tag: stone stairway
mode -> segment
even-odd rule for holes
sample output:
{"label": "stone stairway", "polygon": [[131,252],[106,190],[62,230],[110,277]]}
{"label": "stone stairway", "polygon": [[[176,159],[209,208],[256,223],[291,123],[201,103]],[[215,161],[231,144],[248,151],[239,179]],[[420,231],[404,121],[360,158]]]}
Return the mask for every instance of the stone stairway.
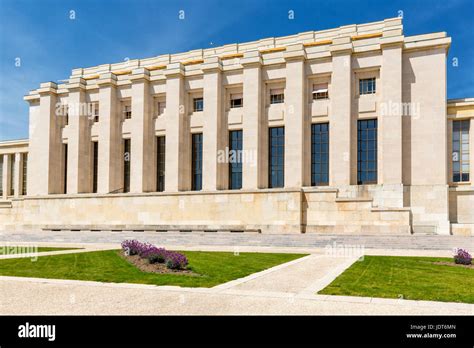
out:
{"label": "stone stairway", "polygon": [[359,197],[356,195],[349,197],[341,197],[338,189],[328,189],[324,190],[312,190],[306,193],[307,201],[307,208],[304,217],[307,233],[375,234],[411,234],[410,213],[410,208],[404,207],[385,207],[375,206],[373,198],[367,197]]}

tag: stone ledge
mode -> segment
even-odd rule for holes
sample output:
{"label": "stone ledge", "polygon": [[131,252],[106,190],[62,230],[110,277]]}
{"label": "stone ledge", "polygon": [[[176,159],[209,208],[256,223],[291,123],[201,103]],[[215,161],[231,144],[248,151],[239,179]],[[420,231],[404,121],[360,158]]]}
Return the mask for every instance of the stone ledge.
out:
{"label": "stone ledge", "polygon": [[335,199],[335,202],[372,202],[373,200],[373,198],[369,198],[353,197],[340,197]]}
{"label": "stone ledge", "polygon": [[183,232],[206,232],[210,233],[217,232],[226,232],[245,233],[243,232],[261,233],[261,230],[257,228],[248,228],[244,225],[167,225],[128,225],[124,224],[122,225],[45,225],[41,227],[42,230],[47,231],[69,231],[73,232],[80,231],[126,231],[133,232],[150,231],[165,232],[169,231],[176,232],[176,231]]}

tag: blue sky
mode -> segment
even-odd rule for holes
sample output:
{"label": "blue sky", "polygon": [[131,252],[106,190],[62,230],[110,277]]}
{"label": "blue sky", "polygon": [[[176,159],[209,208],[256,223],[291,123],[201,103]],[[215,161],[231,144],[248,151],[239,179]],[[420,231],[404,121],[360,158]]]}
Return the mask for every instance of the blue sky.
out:
{"label": "blue sky", "polygon": [[[0,0],[0,140],[28,138],[28,104],[21,98],[31,90],[37,88],[41,82],[68,79],[72,69],[122,61],[127,58],[142,58],[238,42],[244,42],[267,37],[287,35],[305,31],[326,29],[343,25],[364,23],[397,16],[403,10],[405,36],[432,32],[445,31],[453,38],[448,63],[448,98],[474,97],[474,46],[472,38],[474,27],[474,0],[417,0],[401,1],[361,0],[357,1],[341,0],[324,1],[232,0],[219,1],[207,0],[182,1],[136,0]],[[178,14],[180,10],[185,10],[185,20],[179,20]],[[288,10],[293,10],[295,15],[293,21],[288,19]],[[458,67],[453,67],[451,61],[455,56],[458,60]],[[70,19],[70,10],[75,11],[75,20]],[[20,67],[15,65],[20,57]]]}

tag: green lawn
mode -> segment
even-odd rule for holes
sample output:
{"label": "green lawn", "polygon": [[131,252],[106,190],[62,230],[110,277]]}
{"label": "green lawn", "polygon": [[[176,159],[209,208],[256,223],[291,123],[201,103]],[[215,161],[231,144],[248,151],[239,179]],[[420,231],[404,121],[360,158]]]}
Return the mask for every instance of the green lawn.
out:
{"label": "green lawn", "polygon": [[36,262],[23,258],[0,260],[0,275],[11,276],[49,278],[100,281],[104,282],[154,284],[159,285],[173,285],[189,287],[211,287],[235,279],[305,256],[301,254],[249,253],[241,253],[237,254],[226,252],[209,252],[187,251],[182,252],[188,257],[190,268],[200,276],[167,274],[157,274],[142,272],[120,256],[118,250],[109,250],[70,254],[38,257]]}
{"label": "green lawn", "polygon": [[[34,248],[27,246],[10,246],[0,245],[0,255],[4,255],[17,254],[18,252],[22,253],[27,252],[33,252]],[[38,252],[58,251],[65,250],[70,250],[81,249],[79,248],[69,248],[47,247],[39,247],[35,250]]]}
{"label": "green lawn", "polygon": [[370,256],[364,256],[364,260],[356,262],[329,285],[318,293],[321,294],[376,297],[387,298],[401,298],[415,300],[425,300],[455,302],[474,303],[474,269],[433,264],[433,262],[444,261],[452,262],[452,258],[412,257]]}

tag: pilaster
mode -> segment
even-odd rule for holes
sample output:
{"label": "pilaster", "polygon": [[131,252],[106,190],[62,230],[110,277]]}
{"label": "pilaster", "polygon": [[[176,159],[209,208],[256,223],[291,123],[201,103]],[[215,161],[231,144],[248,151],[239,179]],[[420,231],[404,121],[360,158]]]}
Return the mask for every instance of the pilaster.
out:
{"label": "pilaster", "polygon": [[47,82],[41,84],[37,92],[40,96],[39,107],[39,113],[30,114],[29,154],[28,177],[28,181],[29,195],[44,195],[62,192],[61,181],[61,123],[56,112],[57,94],[57,85],[53,82]]}
{"label": "pilaster", "polygon": [[99,134],[98,157],[98,193],[107,193],[119,191],[123,188],[123,164],[121,126],[121,115],[119,112],[119,102],[117,96],[116,84],[117,80],[116,76],[112,73],[107,72],[101,75],[97,83],[99,86]]}
{"label": "pilaster", "polygon": [[333,40],[330,50],[332,57],[332,74],[331,78],[332,90],[336,92],[330,96],[331,110],[329,129],[330,139],[329,144],[330,148],[329,157],[329,185],[351,185],[351,166],[353,158],[353,152],[351,148],[352,132],[355,122],[352,116],[352,110],[351,106],[353,94],[352,93],[352,45],[350,36],[345,36]]}
{"label": "pilaster", "polygon": [[285,119],[285,187],[291,187],[295,188],[309,184],[305,181],[308,177],[305,173],[309,167],[305,160],[305,152],[311,149],[306,146],[309,144],[308,135],[310,124],[305,106],[306,86],[306,80],[305,65],[306,53],[303,44],[296,44],[287,47],[284,57],[286,62],[286,78],[285,101],[286,110]]}
{"label": "pilaster", "polygon": [[259,51],[250,51],[244,53],[241,63],[243,67],[243,115],[243,150],[246,157],[253,159],[244,161],[242,165],[242,185],[243,189],[250,189],[265,188],[268,184],[268,172],[266,160],[268,157],[268,126],[263,111],[263,87],[261,67],[263,62]]}
{"label": "pilaster", "polygon": [[225,147],[227,143],[228,134],[225,120],[223,118],[224,113],[223,111],[222,72],[222,65],[219,57],[211,57],[205,59],[202,69],[204,74],[203,80],[204,84],[204,90],[203,94],[204,104],[203,144],[203,173],[206,173],[203,177],[203,190],[210,190],[223,189],[227,188],[226,171],[226,163],[218,163],[218,151],[225,151]]}
{"label": "pilaster", "polygon": [[189,118],[186,113],[185,100],[184,71],[184,67],[181,62],[168,64],[165,74],[166,78],[166,144],[165,155],[166,159],[165,172],[165,191],[171,192],[191,190],[191,137],[189,129]]}
{"label": "pilaster", "polygon": [[90,121],[88,113],[88,106],[86,103],[85,80],[79,77],[77,78],[71,78],[68,85],[69,93],[68,103],[69,109],[69,119],[70,135],[68,140],[67,173],[67,193],[72,194],[91,192],[92,187],[91,170],[91,148]]}
{"label": "pilaster", "polygon": [[130,191],[137,193],[154,191],[156,186],[156,156],[154,156],[155,151],[154,134],[154,125],[152,117],[152,107],[149,80],[149,71],[143,67],[133,70],[130,79],[132,83],[132,90],[131,149],[131,176]]}

